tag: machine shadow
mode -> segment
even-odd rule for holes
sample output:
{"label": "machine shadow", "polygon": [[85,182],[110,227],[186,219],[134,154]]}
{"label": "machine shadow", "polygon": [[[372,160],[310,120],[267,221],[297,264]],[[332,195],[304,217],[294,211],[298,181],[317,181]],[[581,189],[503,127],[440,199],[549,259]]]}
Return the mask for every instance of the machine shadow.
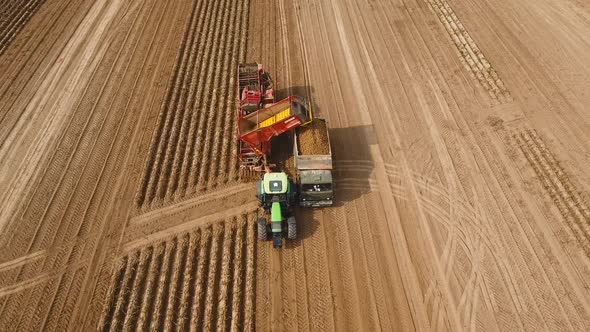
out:
{"label": "machine shadow", "polygon": [[372,191],[371,180],[373,176],[374,163],[370,151],[370,145],[378,144],[372,125],[364,125],[341,128],[332,128],[329,130],[332,149],[334,190],[334,202],[333,206],[338,207],[343,206],[345,203],[353,201]]}
{"label": "machine shadow", "polygon": [[[279,101],[291,95],[303,97],[313,101],[313,87],[307,86],[301,85],[303,86],[293,86],[286,88],[274,89],[275,101]],[[312,105],[312,107],[314,106],[316,105]]]}
{"label": "machine shadow", "polygon": [[[340,207],[363,196],[372,191],[371,182],[374,166],[370,150],[372,145],[378,144],[372,125],[355,126],[342,128],[334,128],[328,115],[331,111],[320,109],[313,97],[313,88],[309,86],[293,86],[289,88],[275,89],[275,97],[277,101],[281,100],[291,95],[295,95],[307,98],[310,102],[315,117],[326,118],[328,123],[333,162],[333,168],[334,196],[333,207]],[[297,240],[284,242],[285,248],[293,248],[299,246],[303,240],[312,236],[320,226],[322,210],[331,208],[305,208],[297,207],[294,212],[297,222],[298,231]],[[269,161],[274,164],[276,168],[286,172],[291,178],[295,178],[296,172],[292,153],[293,139],[293,134],[284,134],[274,138],[271,143],[272,157]]]}
{"label": "machine shadow", "polygon": [[[372,190],[370,181],[373,172],[374,166],[370,150],[371,145],[377,144],[377,140],[373,126],[369,125],[335,128],[328,117],[330,110],[322,110],[315,101],[314,94],[314,88],[310,86],[294,86],[287,88],[274,90],[277,101],[290,95],[289,94],[307,97],[310,102],[315,117],[322,117],[328,120],[329,131],[333,162],[334,196],[334,206],[339,207],[368,193]],[[291,160],[288,160],[279,157],[277,161],[291,176],[295,174]],[[288,134],[281,139],[277,140],[276,144],[282,146],[289,146],[293,144]]]}

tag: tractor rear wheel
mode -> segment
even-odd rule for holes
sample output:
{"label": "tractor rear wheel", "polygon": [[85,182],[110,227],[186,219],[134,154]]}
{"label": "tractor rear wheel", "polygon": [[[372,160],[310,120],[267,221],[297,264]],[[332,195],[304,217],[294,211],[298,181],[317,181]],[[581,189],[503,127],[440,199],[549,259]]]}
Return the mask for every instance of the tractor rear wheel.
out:
{"label": "tractor rear wheel", "polygon": [[263,241],[269,240],[268,239],[268,234],[266,222],[266,218],[262,217],[260,218],[258,218],[258,240]]}
{"label": "tractor rear wheel", "polygon": [[296,221],[295,217],[289,217],[287,221],[287,230],[288,230],[287,234],[287,238],[290,240],[295,240],[297,237],[297,228]]}

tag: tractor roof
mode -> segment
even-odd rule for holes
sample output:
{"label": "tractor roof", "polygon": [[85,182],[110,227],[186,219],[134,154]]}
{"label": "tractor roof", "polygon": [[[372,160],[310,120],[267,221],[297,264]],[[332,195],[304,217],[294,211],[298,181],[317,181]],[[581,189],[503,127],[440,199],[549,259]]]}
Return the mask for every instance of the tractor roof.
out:
{"label": "tractor roof", "polygon": [[263,181],[264,192],[268,194],[282,194],[288,192],[288,178],[285,172],[274,172],[272,173],[268,173],[264,174]]}

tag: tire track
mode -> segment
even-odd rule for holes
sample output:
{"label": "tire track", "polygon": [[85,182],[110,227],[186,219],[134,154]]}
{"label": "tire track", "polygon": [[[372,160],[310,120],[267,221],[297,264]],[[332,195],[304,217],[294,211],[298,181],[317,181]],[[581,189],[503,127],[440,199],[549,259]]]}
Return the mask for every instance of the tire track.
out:
{"label": "tire track", "polygon": [[487,59],[457,16],[446,0],[425,0],[446,30],[457,49],[464,66],[473,74],[480,84],[489,94],[491,98],[501,103],[513,101],[510,93],[496,71]]}
{"label": "tire track", "polygon": [[[93,196],[97,199],[91,199],[86,206],[83,213],[84,221],[79,230],[80,235],[89,233],[102,234],[108,226],[108,222],[96,223],[92,221],[112,210],[109,206],[109,199],[114,191],[111,184],[123,180],[115,175],[129,169],[119,167],[125,160],[132,160],[131,164],[138,165],[138,159],[132,157],[133,153],[127,154],[123,148],[123,142],[134,141],[136,136],[140,138],[139,142],[144,143],[141,139],[143,133],[137,135],[134,131],[140,128],[139,124],[149,119],[149,112],[133,112],[133,110],[145,110],[147,104],[163,98],[159,84],[172,67],[173,60],[165,57],[173,58],[174,52],[169,50],[176,48],[180,41],[179,32],[183,30],[185,19],[188,19],[188,15],[184,14],[183,9],[188,4],[182,3],[172,7],[168,11],[168,2],[160,3],[167,9],[160,15],[157,32],[152,35],[152,40],[149,47],[150,54],[145,60],[141,67],[142,73],[134,84],[134,88],[142,89],[142,85],[156,88],[151,98],[142,98],[137,94],[131,94],[135,97],[124,100],[125,118],[129,114],[141,114],[136,120],[138,124],[133,123],[133,118],[124,120],[135,124],[127,126],[123,126],[124,130],[121,138],[109,148],[108,156],[113,155],[117,156],[104,164],[100,177],[106,179],[97,183]],[[88,296],[92,296],[96,299],[103,299],[99,294],[104,294],[108,288],[108,279],[98,277],[93,274],[99,271],[108,276],[107,267],[101,268],[93,267],[87,278],[87,285],[83,292]],[[75,313],[77,326],[83,325],[87,328],[95,325],[100,317],[100,311],[82,302]],[[97,238],[93,237],[86,255],[93,255],[98,254],[103,257]],[[147,146],[143,144],[143,148],[137,148],[135,155],[146,150]],[[119,137],[121,122],[117,128],[114,136]],[[172,17],[175,19],[166,21],[166,17]],[[105,261],[99,257],[99,262]],[[160,26],[164,27],[160,33]],[[179,16],[184,19],[178,20]],[[144,125],[149,126],[149,122]],[[98,303],[93,301],[89,303]]]}
{"label": "tire track", "polygon": [[[0,122],[2,126],[0,133],[0,142],[4,143],[11,130],[15,126],[31,99],[28,95],[32,95],[38,89],[42,82],[42,78],[46,75],[58,55],[63,54],[68,42],[71,38],[92,6],[80,0],[69,4],[64,0],[46,4],[43,15],[36,20],[36,28],[34,32],[30,31],[21,38],[26,41],[14,48],[14,53],[8,53],[0,58],[0,74],[3,82],[0,86]],[[62,20],[54,20],[57,15]]]}
{"label": "tire track", "polygon": [[590,211],[576,188],[571,181],[569,177],[554,156],[548,149],[543,141],[534,129],[526,129],[517,133],[513,134],[513,138],[527,160],[537,175],[539,180],[553,201],[569,228],[587,256],[590,257]]}
{"label": "tire track", "polygon": [[[45,222],[37,224],[37,228],[29,245],[28,252],[34,248],[35,243],[39,238],[41,242],[41,247],[47,245],[48,241],[52,241],[54,244],[58,235],[64,236],[69,238],[71,231],[70,231],[72,224],[65,222],[62,220],[56,228],[55,224],[58,220],[56,216],[48,217],[49,221],[45,220]],[[22,270],[20,274],[25,276],[34,273],[39,268],[44,270],[52,267],[52,265],[54,269],[60,265],[59,260],[55,261],[55,262],[50,259],[44,259],[42,265],[40,261]],[[61,278],[67,278],[64,280],[71,280],[71,278],[68,274],[60,277],[58,292],[61,296],[53,295],[56,296],[53,300],[55,302],[62,302],[67,300],[63,298],[68,296],[70,289],[60,291],[65,281]],[[52,303],[39,304],[38,302],[40,293],[35,293],[27,295],[32,303],[36,303],[38,305],[31,306],[32,309],[37,306],[46,307]],[[70,255],[72,255],[69,260],[73,257],[79,256],[80,252],[71,251]],[[42,224],[45,228],[46,231],[40,236],[39,228]],[[99,129],[101,132],[104,122],[102,122]],[[45,214],[48,210],[46,208],[42,219],[45,219]],[[75,178],[76,177],[72,177],[73,181],[80,181]],[[86,122],[86,123],[87,125],[90,120],[90,116]],[[128,35],[127,33],[124,40],[127,40]],[[69,161],[73,160],[71,154]],[[132,20],[132,24],[134,24],[136,20]],[[67,302],[68,307],[72,303]],[[54,199],[52,195],[50,202]],[[78,248],[75,245],[72,249]],[[88,161],[86,161],[84,165],[87,165]],[[65,219],[63,215],[62,215],[61,219]],[[75,282],[80,282],[77,278]],[[95,140],[93,144],[96,144],[96,140]],[[74,271],[70,271],[70,273],[74,273]],[[35,225],[32,222],[31,225]],[[63,254],[67,254],[64,251]],[[42,300],[46,300],[44,297]],[[72,196],[68,197],[71,199]],[[94,149],[94,146],[91,148]],[[69,205],[69,201],[67,204]],[[53,240],[49,239],[53,238]],[[84,169],[85,167],[81,168]]]}
{"label": "tire track", "polygon": [[[358,298],[365,295],[363,293],[359,294],[358,289],[367,288],[357,286],[356,276],[359,272],[358,265],[357,255],[353,254],[352,248],[361,248],[356,240],[358,240],[358,233],[352,232],[347,228],[354,227],[352,223],[356,223],[355,217],[351,215],[343,208],[339,208],[326,213],[330,220],[334,220],[333,230],[329,232],[334,234],[332,242],[334,242],[332,251],[336,253],[335,260],[338,273],[340,277],[336,282],[342,293],[342,311],[340,324],[352,330],[359,331],[363,328],[368,329],[367,323],[371,317],[364,317],[360,307],[365,304]],[[301,322],[306,322],[309,326],[307,319]],[[305,267],[302,271],[305,272]]]}

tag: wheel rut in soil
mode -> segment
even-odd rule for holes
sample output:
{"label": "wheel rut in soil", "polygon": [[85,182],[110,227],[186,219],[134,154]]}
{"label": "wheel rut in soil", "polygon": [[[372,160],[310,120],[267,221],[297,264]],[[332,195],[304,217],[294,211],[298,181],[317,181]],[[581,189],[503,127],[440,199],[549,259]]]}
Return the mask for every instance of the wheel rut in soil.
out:
{"label": "wheel rut in soil", "polygon": [[510,102],[512,99],[510,93],[494,68],[487,59],[472,37],[462,23],[446,0],[425,0],[428,4],[446,30],[457,49],[461,59],[466,69],[470,71],[480,84],[489,94],[492,99],[500,103]]}
{"label": "wheel rut in soil", "polygon": [[573,183],[556,158],[547,147],[542,139],[534,129],[525,129],[513,135],[513,138],[528,162],[533,169],[542,185],[552,200],[570,229],[579,244],[583,249],[586,255],[590,258],[590,210],[586,204],[586,201],[580,192]]}

